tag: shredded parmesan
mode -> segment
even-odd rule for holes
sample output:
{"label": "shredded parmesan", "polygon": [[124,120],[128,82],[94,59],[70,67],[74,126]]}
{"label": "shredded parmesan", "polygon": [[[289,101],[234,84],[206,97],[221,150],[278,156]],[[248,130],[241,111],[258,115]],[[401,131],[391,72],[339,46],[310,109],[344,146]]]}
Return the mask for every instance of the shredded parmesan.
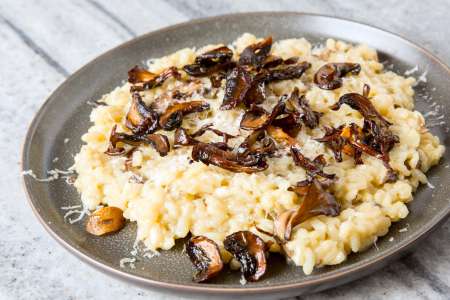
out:
{"label": "shredded parmesan", "polygon": [[70,210],[79,208],[83,207],[80,205],[75,205],[71,206],[64,206],[59,209],[66,210]]}
{"label": "shredded parmesan", "polygon": [[136,262],[136,258],[132,258],[124,257],[126,258],[122,258],[119,262],[121,268],[125,268],[128,265],[131,269],[135,269],[135,265],[134,263]]}
{"label": "shredded parmesan", "polygon": [[[27,175],[40,182],[48,182],[56,180],[60,178],[66,179],[66,183],[69,176],[70,178],[70,175],[73,175],[74,171],[70,169],[66,171],[56,168],[51,170],[47,171],[48,177],[44,178],[38,178],[35,173],[31,170],[27,170],[22,172],[22,175]],[[60,175],[64,175],[65,176],[60,176]]]}
{"label": "shredded parmesan", "polygon": [[377,245],[377,236],[376,238],[375,236],[374,240],[373,244],[374,242],[374,246],[378,252],[379,250],[379,249]]}
{"label": "shredded parmesan", "polygon": [[394,237],[390,237],[388,241],[391,242],[395,241],[394,240]]}
{"label": "shredded parmesan", "polygon": [[426,78],[428,71],[427,69],[426,71],[421,74],[417,80],[417,84],[422,81],[422,82],[426,83],[427,82],[427,78]]}
{"label": "shredded parmesan", "polygon": [[241,285],[246,285],[247,283],[247,281],[243,275],[242,275],[239,282],[240,282]]}
{"label": "shredded parmesan", "polygon": [[408,76],[418,71],[419,69],[417,65],[415,67],[404,72],[404,75],[407,76]]}

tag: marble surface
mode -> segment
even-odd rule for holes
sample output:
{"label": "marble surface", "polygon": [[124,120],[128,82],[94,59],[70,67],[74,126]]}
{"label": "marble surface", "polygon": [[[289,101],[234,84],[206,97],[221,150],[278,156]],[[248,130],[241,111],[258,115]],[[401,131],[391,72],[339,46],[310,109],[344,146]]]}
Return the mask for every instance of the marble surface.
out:
{"label": "marble surface", "polygon": [[[4,175],[0,179],[0,299],[157,299],[180,299],[128,285],[106,276],[83,264],[59,246],[40,226],[27,205],[20,181],[20,148],[29,122],[48,94],[67,78],[67,76],[104,51],[140,34],[172,24],[204,16],[243,11],[291,10],[326,14],[349,18],[371,24],[403,35],[431,50],[445,62],[450,64],[450,51],[448,47],[448,39],[450,35],[450,4],[449,0],[425,1],[317,1],[313,0],[305,1],[191,1],[175,0],[161,1],[83,0],[75,1],[1,0],[0,5],[0,97],[0,169]],[[317,294],[299,297],[297,299],[347,299],[351,298],[366,299],[450,299],[450,222],[448,221],[419,246],[417,251],[382,270],[368,277],[346,285]]]}

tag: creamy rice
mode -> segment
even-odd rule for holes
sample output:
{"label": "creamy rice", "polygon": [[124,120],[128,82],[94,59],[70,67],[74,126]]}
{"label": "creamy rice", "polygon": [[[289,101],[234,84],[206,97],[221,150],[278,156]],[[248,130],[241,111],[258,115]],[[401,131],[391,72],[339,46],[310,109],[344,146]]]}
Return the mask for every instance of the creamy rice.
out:
{"label": "creamy rice", "polygon": [[[353,45],[329,39],[323,47],[313,49],[310,43],[303,38],[275,41],[271,53],[285,59],[294,56],[311,63],[312,67],[299,79],[283,81],[269,85],[271,91],[265,106],[271,108],[281,95],[291,93],[295,86],[305,95],[313,110],[324,113],[320,120],[320,126],[312,130],[303,126],[297,138],[303,154],[311,159],[324,152],[328,164],[324,171],[336,174],[338,179],[331,189],[343,209],[338,217],[314,216],[293,229],[292,239],[286,244],[286,249],[295,264],[302,267],[305,274],[310,274],[315,266],[332,265],[342,263],[350,253],[364,250],[389,231],[390,223],[405,218],[408,214],[406,203],[412,200],[412,194],[419,184],[427,181],[424,173],[439,160],[445,150],[437,138],[427,131],[422,114],[414,110],[414,77],[406,78],[384,69],[378,60],[376,51],[365,45]],[[126,157],[113,157],[105,154],[111,129],[116,123],[119,131],[130,132],[123,124],[131,100],[130,85],[124,84],[99,100],[108,105],[96,107],[92,112],[91,120],[94,124],[82,138],[85,143],[75,158],[75,167],[78,177],[75,183],[85,207],[93,209],[102,204],[121,208],[126,218],[137,223],[137,239],[151,250],[170,249],[176,240],[189,234],[207,236],[221,245],[227,235],[240,230],[251,230],[267,241],[273,239],[256,231],[255,225],[269,232],[273,230],[273,217],[288,209],[298,207],[301,200],[288,187],[307,177],[303,168],[295,166],[291,157],[268,158],[268,170],[254,174],[235,173],[210,165],[190,161],[191,147],[172,149],[167,156],[162,157],[150,146],[141,146],[132,155],[132,169],[125,170]],[[353,158],[345,156],[342,162],[336,162],[330,149],[313,139],[323,136],[323,126],[337,126],[353,122],[362,126],[363,118],[359,112],[345,105],[335,112],[329,109],[344,93],[361,92],[365,83],[371,86],[370,98],[376,109],[393,124],[389,129],[401,139],[390,152],[391,165],[400,177],[395,183],[384,183],[386,170],[380,160],[363,154],[364,165],[355,165]],[[195,93],[191,99],[207,101],[211,107],[210,111],[188,115],[184,118],[182,127],[193,130],[212,122],[214,127],[231,134],[248,134],[238,128],[243,111],[239,109],[219,111],[223,96],[223,89],[219,89],[217,97],[206,98]],[[362,69],[359,75],[345,77],[341,88],[329,91],[320,89],[312,83],[314,73],[327,62],[348,62],[359,63]],[[219,45],[210,45],[198,50],[186,48],[168,56],[150,61],[149,70],[157,73],[170,66],[182,67],[193,62],[196,56]],[[148,105],[159,95],[179,85],[177,81],[170,79],[162,86],[145,92],[144,99]],[[250,34],[244,34],[229,47],[238,53],[259,39]],[[211,141],[217,138],[208,133],[201,137],[201,141]],[[133,175],[145,179],[142,184],[130,179]],[[230,260],[230,255],[223,249],[224,260]],[[172,141],[174,132],[163,132]],[[205,86],[210,87],[209,79],[202,79]],[[230,141],[235,144],[242,141],[243,137]],[[271,247],[271,251],[280,251],[276,244]]]}

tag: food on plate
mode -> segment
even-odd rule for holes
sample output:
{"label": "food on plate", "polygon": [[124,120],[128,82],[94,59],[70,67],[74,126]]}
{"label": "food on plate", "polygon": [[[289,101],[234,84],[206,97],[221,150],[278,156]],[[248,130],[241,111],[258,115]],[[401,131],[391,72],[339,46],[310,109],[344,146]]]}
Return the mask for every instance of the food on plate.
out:
{"label": "food on plate", "polygon": [[123,216],[123,211],[119,208],[111,206],[101,207],[103,208],[98,209],[89,216],[86,225],[86,231],[94,235],[100,236],[118,231],[123,228],[125,224],[125,220]]}
{"label": "food on plate", "polygon": [[419,184],[428,182],[424,172],[437,163],[445,150],[438,139],[427,130],[423,115],[414,109],[414,77],[407,78],[385,69],[378,59],[376,51],[365,45],[354,45],[330,39],[323,45],[314,47],[304,38],[275,41],[270,37],[260,39],[246,33],[230,45],[211,45],[198,49],[186,48],[159,59],[152,59],[146,68],[136,66],[128,72],[128,82],[105,95],[99,101],[105,104],[94,109],[91,114],[92,125],[82,139],[85,143],[75,158],[75,169],[78,174],[75,184],[85,208],[91,210],[104,206],[89,217],[87,231],[97,235],[118,231],[124,224],[124,218],[137,223],[137,240],[152,251],[172,249],[176,239],[192,236],[186,244],[186,251],[196,271],[193,281],[204,282],[216,277],[228,263],[234,269],[239,266],[246,282],[262,279],[270,266],[269,253],[280,252],[309,275],[315,267],[340,264],[353,252],[360,252],[374,244],[379,237],[386,235],[392,223],[408,216],[407,205]]}

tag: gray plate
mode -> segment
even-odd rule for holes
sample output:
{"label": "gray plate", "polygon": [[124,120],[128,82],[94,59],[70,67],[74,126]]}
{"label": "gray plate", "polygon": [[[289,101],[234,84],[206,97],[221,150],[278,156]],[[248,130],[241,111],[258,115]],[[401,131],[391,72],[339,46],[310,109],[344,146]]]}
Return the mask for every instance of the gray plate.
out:
{"label": "gray plate", "polygon": [[[152,57],[159,57],[184,47],[200,46],[212,43],[230,42],[246,31],[259,36],[273,35],[275,39],[304,37],[313,42],[322,42],[328,37],[359,43],[366,43],[379,51],[380,60],[395,66],[395,71],[402,73],[416,65],[422,70],[428,70],[427,83],[416,86],[417,110],[427,112],[431,103],[435,101],[441,108],[445,123],[450,124],[449,100],[450,88],[449,69],[425,50],[398,36],[369,26],[345,20],[323,16],[294,13],[276,13],[272,12],[228,15],[189,22],[159,30],[142,36],[124,44],[102,55],[75,73],[51,95],[36,115],[29,129],[23,149],[23,170],[31,169],[40,177],[44,177],[47,170],[55,168],[65,169],[73,163],[73,155],[79,151],[81,145],[80,136],[90,127],[89,114],[92,108],[86,101],[97,99],[103,94],[108,92],[125,80],[128,69],[134,65]],[[449,155],[447,151],[442,162],[428,174],[435,189],[421,187],[409,207],[411,213],[406,219],[393,225],[388,235],[378,241],[378,249],[372,248],[363,253],[350,255],[349,259],[342,265],[317,269],[309,276],[305,276],[300,268],[286,265],[278,255],[271,255],[269,273],[259,282],[240,286],[238,272],[227,271],[210,284],[196,284],[191,281],[192,269],[188,258],[181,254],[181,243],[173,250],[163,252],[160,257],[149,260],[140,259],[136,264],[136,269],[120,268],[119,259],[129,256],[135,234],[135,224],[128,224],[127,228],[112,236],[97,238],[88,235],[81,224],[70,225],[64,222],[61,206],[80,204],[80,198],[74,188],[59,180],[49,183],[40,183],[28,176],[24,176],[24,185],[34,212],[49,233],[66,248],[84,261],[109,274],[142,286],[188,295],[217,296],[227,297],[238,295],[252,296],[259,299],[263,297],[288,296],[317,291],[350,281],[373,272],[404,253],[434,229],[449,215],[449,169],[444,167],[449,162]],[[449,143],[448,129],[445,125],[431,128],[448,147]],[[409,231],[399,233],[399,229],[407,226]],[[53,157],[59,157],[58,163],[52,163]],[[387,240],[394,236],[393,243]],[[68,143],[63,143],[66,138],[70,139]]]}

